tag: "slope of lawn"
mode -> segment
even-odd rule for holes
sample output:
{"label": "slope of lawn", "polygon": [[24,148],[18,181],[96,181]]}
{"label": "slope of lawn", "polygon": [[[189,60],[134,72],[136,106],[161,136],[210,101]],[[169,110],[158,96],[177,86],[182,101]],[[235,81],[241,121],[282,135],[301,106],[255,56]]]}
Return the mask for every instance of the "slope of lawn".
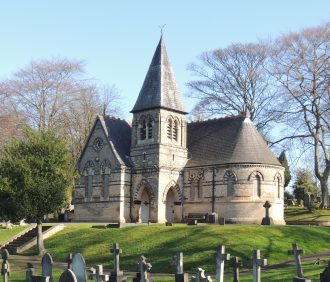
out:
{"label": "slope of lawn", "polygon": [[13,227],[12,229],[8,229],[1,227],[0,228],[0,246],[4,243],[9,239],[11,238],[25,229],[29,227],[28,225],[26,226],[21,226]]}
{"label": "slope of lawn", "polygon": [[305,207],[288,207],[286,208],[285,209],[285,220],[288,221],[330,221],[330,209],[316,209],[314,213],[309,212],[307,208]]}
{"label": "slope of lawn", "polygon": [[[211,273],[215,273],[214,258],[216,247],[220,244],[225,244],[227,252],[242,259],[244,267],[251,268],[250,258],[253,250],[257,248],[261,250],[261,256],[268,259],[269,264],[281,262],[294,258],[287,255],[287,251],[293,242],[298,242],[300,248],[304,248],[307,255],[321,252],[330,251],[330,227],[284,226],[258,226],[228,225],[224,226],[216,225],[201,225],[197,226],[175,225],[168,227],[161,225],[156,225],[132,227],[127,227],[119,229],[95,229],[86,224],[70,224],[62,231],[45,241],[45,246],[56,261],[65,261],[69,252],[75,253],[80,252],[85,257],[87,265],[103,264],[105,268],[112,268],[112,258],[110,252],[110,248],[114,242],[118,242],[123,251],[121,258],[121,269],[135,271],[139,256],[143,254],[152,265],[153,272],[160,272],[171,273],[175,269],[170,265],[176,252],[184,252],[184,269],[190,272],[198,266]],[[32,249],[27,253],[31,254],[37,250]]]}

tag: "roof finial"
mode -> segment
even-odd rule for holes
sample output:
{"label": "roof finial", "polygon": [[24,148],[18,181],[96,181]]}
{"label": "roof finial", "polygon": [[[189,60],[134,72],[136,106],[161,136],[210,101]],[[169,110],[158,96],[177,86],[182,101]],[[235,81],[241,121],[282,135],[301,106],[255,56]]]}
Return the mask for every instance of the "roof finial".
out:
{"label": "roof finial", "polygon": [[166,25],[167,24],[162,24],[164,25],[157,26],[160,28],[161,36],[162,38],[163,34],[163,30]]}

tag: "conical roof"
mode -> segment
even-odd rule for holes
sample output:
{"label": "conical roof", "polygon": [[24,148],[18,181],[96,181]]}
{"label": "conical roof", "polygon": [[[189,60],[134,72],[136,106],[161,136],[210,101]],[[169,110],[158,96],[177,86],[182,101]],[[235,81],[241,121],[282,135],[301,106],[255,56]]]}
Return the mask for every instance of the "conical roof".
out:
{"label": "conical roof", "polygon": [[131,112],[133,113],[154,108],[163,108],[179,112],[186,113],[183,104],[175,79],[164,42],[162,37],[161,37],[153,57],[137,100]]}
{"label": "conical roof", "polygon": [[264,139],[247,116],[243,115],[226,118],[190,123],[187,128],[187,146],[190,157],[187,166],[194,166],[218,164],[264,164],[282,166],[273,153],[272,153]]}

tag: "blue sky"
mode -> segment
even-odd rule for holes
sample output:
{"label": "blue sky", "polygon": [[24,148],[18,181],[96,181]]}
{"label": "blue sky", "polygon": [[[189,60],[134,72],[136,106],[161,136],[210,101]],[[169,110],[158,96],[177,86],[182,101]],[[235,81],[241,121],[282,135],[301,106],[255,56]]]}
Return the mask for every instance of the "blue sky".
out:
{"label": "blue sky", "polygon": [[[24,66],[32,59],[39,59],[57,56],[86,61],[86,74],[96,79],[101,83],[110,85],[115,84],[123,98],[123,111],[127,119],[131,118],[129,111],[133,106],[143,82],[144,78],[160,36],[159,26],[165,24],[164,35],[165,41],[180,90],[183,95],[188,93],[186,83],[193,78],[187,70],[187,64],[196,61],[196,57],[204,51],[225,47],[232,43],[254,42],[260,38],[273,37],[291,31],[297,31],[304,27],[315,26],[330,20],[330,1],[326,0],[246,1],[176,0],[158,1],[154,0],[124,1],[66,1],[62,0],[52,1],[36,1],[0,0],[0,32],[1,36],[0,55],[0,79],[9,77],[11,73]],[[184,97],[187,110],[191,110],[194,102]]]}

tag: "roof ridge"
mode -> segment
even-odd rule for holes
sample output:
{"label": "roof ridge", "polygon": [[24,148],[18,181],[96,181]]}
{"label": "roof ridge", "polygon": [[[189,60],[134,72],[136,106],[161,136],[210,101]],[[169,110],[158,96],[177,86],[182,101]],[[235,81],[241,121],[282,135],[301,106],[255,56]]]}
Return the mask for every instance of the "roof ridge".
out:
{"label": "roof ridge", "polygon": [[217,118],[202,120],[194,121],[187,123],[190,124],[197,124],[209,122],[215,122],[231,120],[237,120],[241,119],[243,120],[247,117],[242,113],[237,115],[228,116]]}

